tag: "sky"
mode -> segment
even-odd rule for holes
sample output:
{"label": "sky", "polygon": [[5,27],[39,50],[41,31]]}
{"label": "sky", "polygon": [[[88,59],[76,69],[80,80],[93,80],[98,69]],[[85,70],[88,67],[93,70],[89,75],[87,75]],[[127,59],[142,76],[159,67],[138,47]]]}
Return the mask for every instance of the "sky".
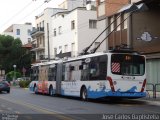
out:
{"label": "sky", "polygon": [[58,5],[62,3],[65,0],[50,0],[50,2],[46,3],[47,2],[43,2],[47,0],[0,0],[0,33],[1,33],[6,29],[13,24],[23,24],[27,22],[31,22],[35,27],[35,16],[36,16],[42,13],[45,8],[50,7],[54,8],[58,8]]}

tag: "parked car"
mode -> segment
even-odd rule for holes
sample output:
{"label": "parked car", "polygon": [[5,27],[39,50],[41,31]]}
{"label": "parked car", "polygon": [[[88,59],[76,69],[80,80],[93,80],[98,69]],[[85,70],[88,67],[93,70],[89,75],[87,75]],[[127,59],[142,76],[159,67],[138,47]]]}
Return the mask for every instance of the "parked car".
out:
{"label": "parked car", "polygon": [[10,84],[6,81],[0,81],[0,92],[5,91],[8,93],[10,93]]}

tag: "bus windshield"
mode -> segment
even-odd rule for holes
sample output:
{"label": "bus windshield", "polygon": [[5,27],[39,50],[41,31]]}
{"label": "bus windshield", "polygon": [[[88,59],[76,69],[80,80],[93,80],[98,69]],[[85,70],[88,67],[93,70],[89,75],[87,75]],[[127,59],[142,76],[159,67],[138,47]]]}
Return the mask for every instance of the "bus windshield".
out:
{"label": "bus windshield", "polygon": [[135,55],[123,54],[112,54],[111,59],[111,72],[114,74],[122,75],[135,76],[140,76],[144,75],[145,71],[145,60],[144,56]]}

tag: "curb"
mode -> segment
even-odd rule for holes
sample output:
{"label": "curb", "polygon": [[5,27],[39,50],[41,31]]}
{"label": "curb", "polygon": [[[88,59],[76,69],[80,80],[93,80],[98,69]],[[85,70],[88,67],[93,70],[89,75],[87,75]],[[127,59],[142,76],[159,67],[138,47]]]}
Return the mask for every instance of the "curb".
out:
{"label": "curb", "polygon": [[160,106],[160,101],[148,100],[140,100],[148,103],[151,105],[153,105]]}

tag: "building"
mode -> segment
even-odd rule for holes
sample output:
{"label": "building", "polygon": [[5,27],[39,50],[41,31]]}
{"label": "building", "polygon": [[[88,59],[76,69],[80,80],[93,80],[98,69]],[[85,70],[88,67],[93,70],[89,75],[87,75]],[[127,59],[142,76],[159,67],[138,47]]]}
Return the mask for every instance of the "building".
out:
{"label": "building", "polygon": [[86,1],[84,0],[64,0],[60,5],[59,3],[59,8],[66,9],[69,11],[74,9],[78,7],[85,7],[86,5]]}
{"label": "building", "polygon": [[154,83],[152,84],[160,83],[160,70],[159,72],[160,66],[160,26],[160,22],[159,24],[160,16],[159,17],[160,9],[160,1],[158,0],[144,0],[137,3],[138,4],[145,3],[148,8],[148,10],[146,11],[138,12],[133,14],[130,19],[132,23],[129,28],[130,28],[131,33],[129,37],[132,41],[131,42],[131,46],[133,46],[134,50],[139,51],[147,56],[147,77],[148,83]]}
{"label": "building", "polygon": [[[113,5],[110,4],[115,4],[116,0],[97,0],[97,14],[99,19],[104,18],[106,19],[107,23],[107,25],[111,25],[110,26],[107,32],[109,33],[112,32],[110,36],[108,38],[108,48],[111,49],[121,45],[122,44],[126,44],[134,50],[135,50],[147,56],[147,82],[150,83],[157,84],[155,83],[160,83],[160,73],[159,71],[160,65],[160,22],[159,24],[160,15],[159,17],[160,9],[160,1],[158,0],[119,0],[116,2],[121,2],[113,6],[112,9],[108,9]],[[131,8],[135,7],[136,9],[126,13],[124,13],[124,10],[128,11],[126,10],[130,7]],[[117,27],[115,27],[119,24],[121,24]],[[122,6],[120,5],[123,4]]]}
{"label": "building", "polygon": [[[117,19],[117,21],[112,24],[111,23],[116,19],[118,15],[115,15],[117,12],[119,10],[126,5],[129,4],[130,0],[97,0],[97,14],[98,20],[106,20],[106,25],[107,23],[106,27],[107,26],[111,25],[110,26],[106,31],[107,35],[108,34],[114,29],[114,27],[120,23],[120,19],[126,19],[124,18],[128,15],[126,14],[124,14],[120,17],[122,18]],[[111,49],[118,45],[127,43],[127,22],[125,21],[122,25],[117,28],[117,29],[115,30],[119,32],[114,32],[108,37],[107,41],[108,45],[108,49]],[[120,40],[118,41],[114,40],[116,39]]]}
{"label": "building", "polygon": [[41,60],[48,59],[48,43],[49,37],[48,39],[49,33],[47,32],[52,30],[51,25],[51,16],[56,13],[61,11],[65,11],[65,9],[55,8],[46,8],[41,14],[35,17],[36,26],[31,33],[32,39],[33,37],[32,44],[32,50],[30,51],[34,52],[35,58],[36,61],[34,62],[39,62]]}
{"label": "building", "polygon": [[[91,6],[90,7],[88,6],[86,10],[86,7],[80,7],[76,8],[71,11],[64,12],[60,12],[52,16],[52,28],[51,35],[52,37],[50,46],[51,54],[55,57],[71,57],[78,56],[83,50],[84,49],[90,45],[99,34],[103,31],[105,27],[105,23],[99,22],[98,24],[97,19],[96,11],[95,7]],[[98,46],[99,43],[105,38],[106,34],[104,34],[96,41],[95,41],[91,47],[88,52],[90,52],[90,50]],[[97,51],[105,51],[106,49],[106,43],[103,43]]]}
{"label": "building", "polygon": [[15,39],[18,38],[21,40],[23,45],[26,44],[31,41],[31,35],[30,34],[32,30],[32,24],[30,23],[27,23],[23,24],[14,24],[7,28],[2,34],[7,35],[9,35],[15,38]]}
{"label": "building", "polygon": [[31,35],[33,39],[32,43],[32,47],[33,47],[31,51],[35,54],[35,62],[39,62],[44,60],[48,60],[53,57],[52,53],[49,53],[53,51],[49,50],[52,48],[50,47],[49,47],[51,39],[52,33],[51,34],[52,29],[51,20],[51,16],[57,13],[58,12],[62,12],[71,10],[76,7],[81,6],[83,6],[82,2],[80,2],[84,0],[78,0],[74,1],[70,0],[64,0],[64,2],[61,2],[63,3],[59,5],[59,8],[47,8],[39,15],[35,17],[36,26],[34,30],[32,31]]}

